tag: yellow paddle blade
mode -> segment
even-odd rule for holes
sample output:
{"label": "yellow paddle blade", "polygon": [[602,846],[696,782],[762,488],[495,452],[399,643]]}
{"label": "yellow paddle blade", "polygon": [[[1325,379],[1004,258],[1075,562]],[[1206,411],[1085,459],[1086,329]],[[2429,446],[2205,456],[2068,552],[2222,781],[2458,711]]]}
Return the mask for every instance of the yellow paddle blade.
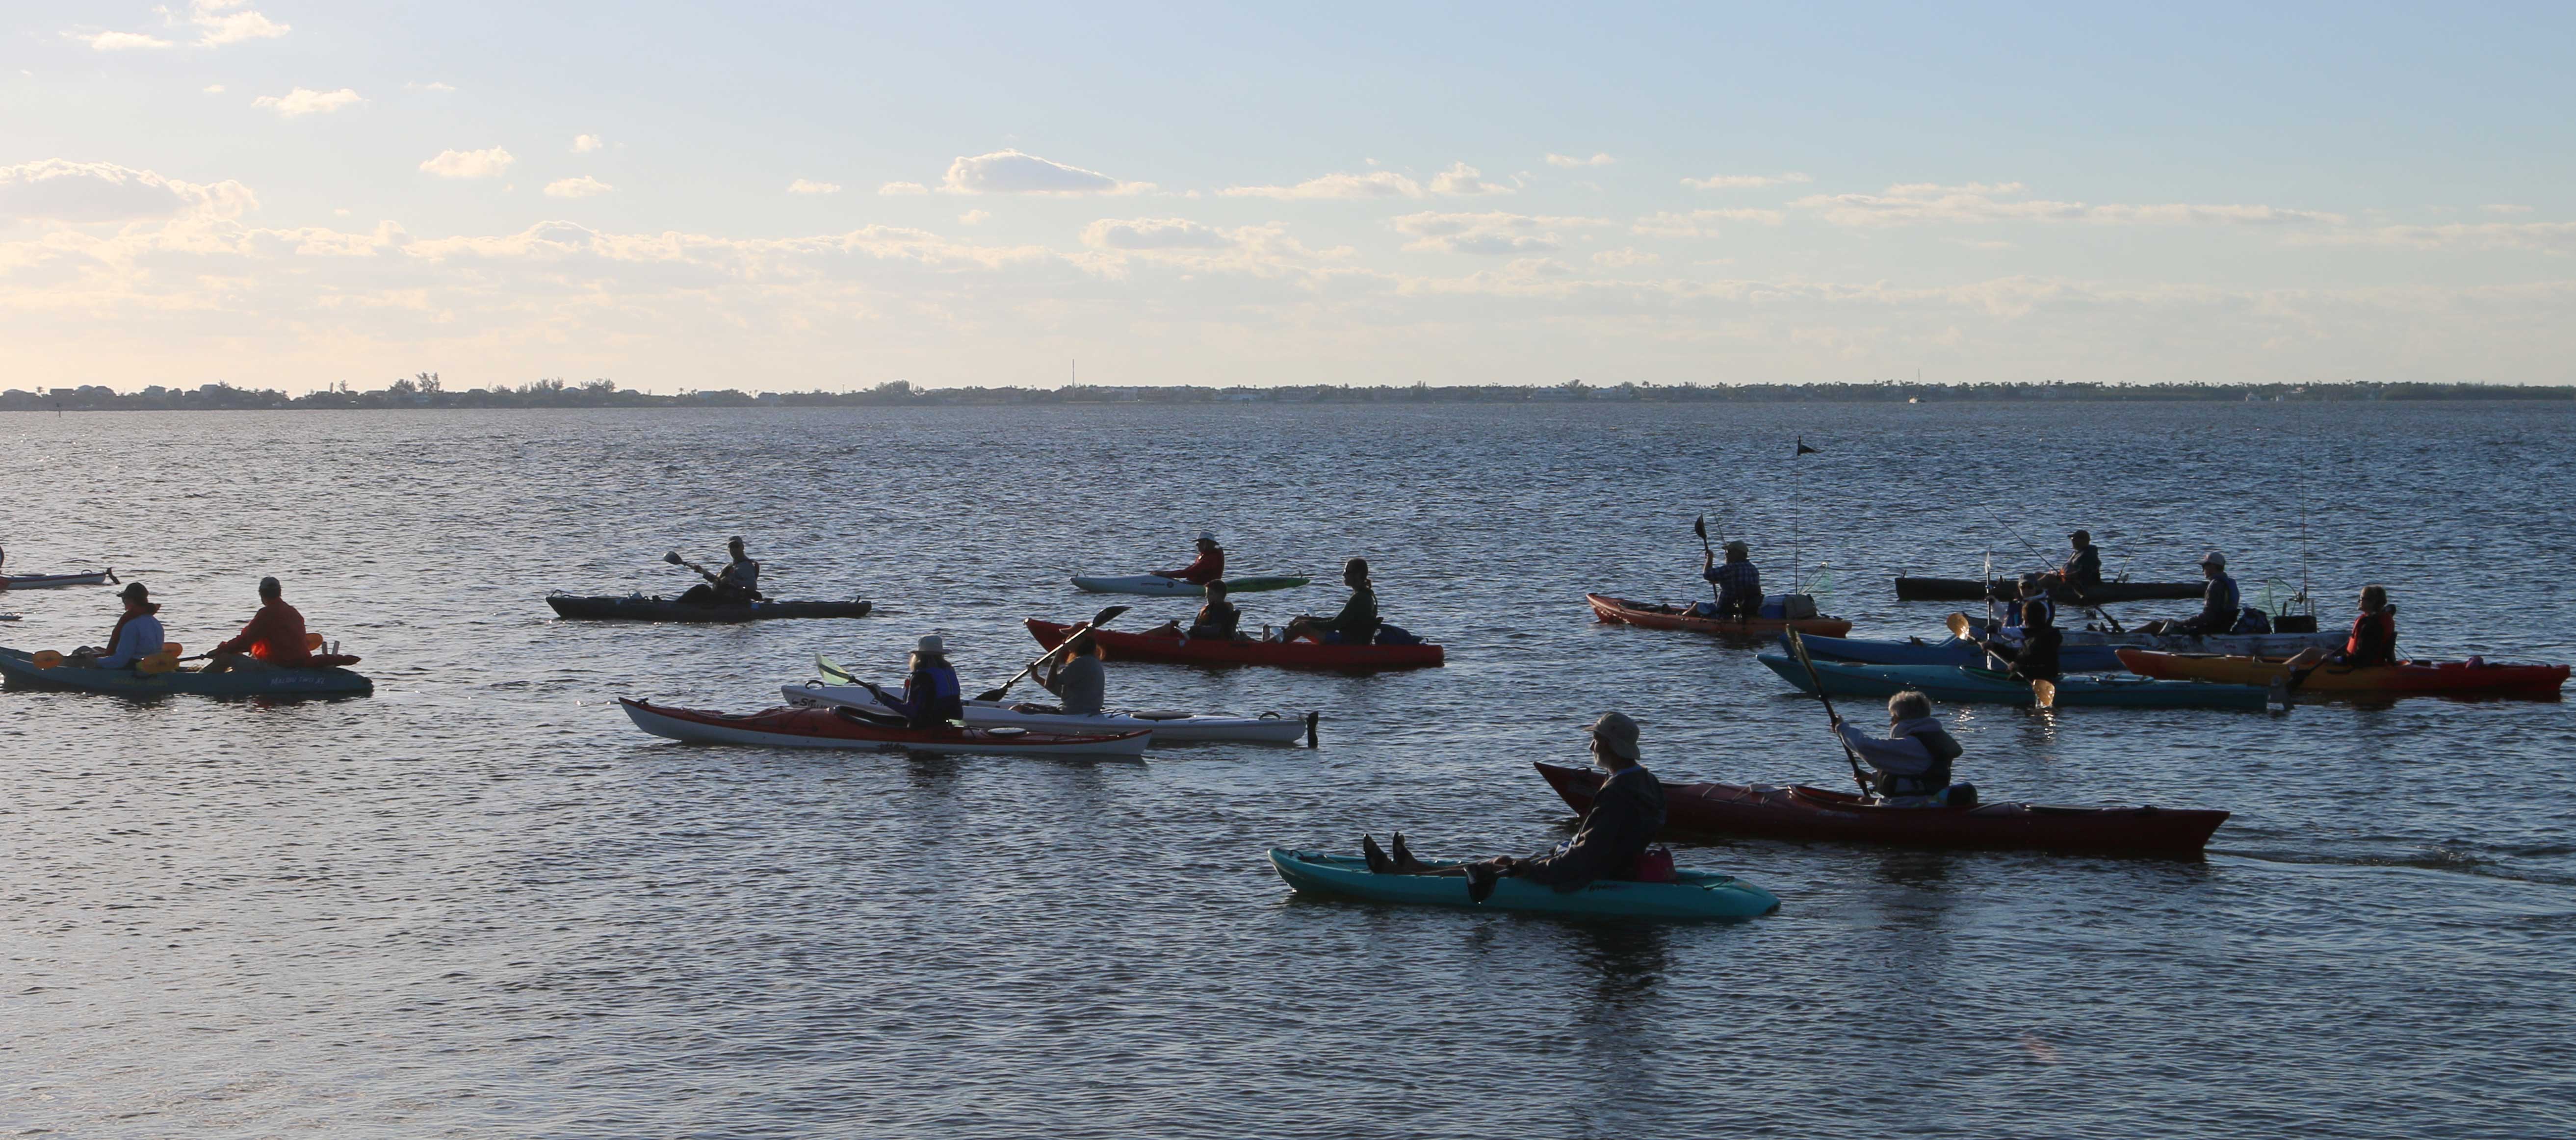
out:
{"label": "yellow paddle blade", "polygon": [[63,660],[63,654],[58,651],[50,650],[43,650],[32,654],[31,660],[33,665],[39,670],[59,667]]}
{"label": "yellow paddle blade", "polygon": [[172,641],[165,641],[162,652],[166,653],[174,657],[182,655],[185,651],[184,646],[180,643]]}
{"label": "yellow paddle blade", "polygon": [[1954,612],[1947,619],[1946,626],[1952,636],[1964,639],[1969,635],[1970,625],[1968,617],[1964,613]]}
{"label": "yellow paddle blade", "polygon": [[2054,707],[2057,694],[2057,686],[2051,681],[2040,679],[2031,683],[2037,707],[2045,709]]}
{"label": "yellow paddle blade", "polygon": [[135,664],[138,672],[147,675],[156,675],[170,673],[178,668],[178,655],[165,652],[144,657]]}
{"label": "yellow paddle blade", "polygon": [[308,651],[321,649],[325,643],[325,639],[317,633],[309,632],[305,635],[304,644]]}

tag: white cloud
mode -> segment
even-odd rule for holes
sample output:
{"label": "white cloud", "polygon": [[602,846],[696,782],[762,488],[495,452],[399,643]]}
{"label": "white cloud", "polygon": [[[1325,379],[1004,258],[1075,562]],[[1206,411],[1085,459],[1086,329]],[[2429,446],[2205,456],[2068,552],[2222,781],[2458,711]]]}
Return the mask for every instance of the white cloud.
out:
{"label": "white cloud", "polygon": [[981,209],[972,209],[962,213],[957,217],[960,223],[971,226],[980,224],[990,219],[992,215],[989,211]]}
{"label": "white cloud", "polygon": [[1714,175],[1704,178],[1685,178],[1681,180],[1683,185],[1705,190],[1749,188],[1760,188],[1789,184],[1804,184],[1812,181],[1810,174],[1789,172],[1778,175]]}
{"label": "white cloud", "polygon": [[1399,232],[1418,239],[1402,247],[1407,251],[1500,255],[1546,252],[1561,249],[1562,242],[1556,230],[1608,225],[1607,220],[1578,217],[1531,216],[1502,212],[1468,213],[1423,212],[1391,218],[1390,224]]}
{"label": "white cloud", "polygon": [[488,149],[472,151],[446,150],[419,165],[421,171],[448,178],[483,178],[500,176],[516,159],[504,148],[494,147]]}
{"label": "white cloud", "polygon": [[2479,208],[2486,213],[2498,215],[2520,215],[2534,212],[2534,207],[2528,205],[2510,204],[2486,204]]}
{"label": "white cloud", "polygon": [[1080,237],[1084,245],[1099,249],[1130,250],[1217,249],[1237,245],[1236,238],[1224,231],[1197,222],[1174,218],[1159,219],[1099,220],[1086,227]]}
{"label": "white cloud", "polygon": [[1780,211],[1748,208],[1698,210],[1686,212],[1662,212],[1638,218],[1630,231],[1640,235],[1673,238],[1707,238],[1719,236],[1719,222],[1740,222],[1779,226],[1786,218]]}
{"label": "white cloud", "polygon": [[1616,250],[1606,250],[1593,254],[1590,260],[1596,265],[1613,269],[1655,264],[1661,261],[1660,255],[1639,251],[1632,248],[1623,248]]}
{"label": "white cloud", "polygon": [[221,84],[214,84],[202,88],[202,93],[209,94],[221,94],[226,90],[225,86]]}
{"label": "white cloud", "polygon": [[1986,223],[2010,221],[2169,225],[2341,225],[2347,220],[2336,214],[2260,205],[2205,204],[2101,205],[2025,198],[2026,187],[2019,183],[1944,185],[1920,183],[1894,185],[1878,194],[1814,195],[1789,204],[1835,226],[1880,227],[1938,223]]}
{"label": "white cloud", "polygon": [[1220,190],[1219,194],[1225,196],[1289,199],[1380,199],[1397,198],[1418,199],[1424,196],[1423,188],[1412,179],[1390,171],[1372,171],[1364,174],[1334,173],[1289,186],[1235,186]]}
{"label": "white cloud", "polygon": [[405,90],[411,90],[438,93],[452,93],[457,89],[445,82],[433,81],[427,83],[409,82],[405,83]]}
{"label": "white cloud", "polygon": [[590,197],[611,192],[613,187],[590,176],[584,175],[552,182],[545,186],[543,192],[546,196],[573,199]]}
{"label": "white cloud", "polygon": [[791,182],[787,188],[787,193],[809,195],[826,195],[839,193],[843,188],[840,184],[816,181],[799,178]]}
{"label": "white cloud", "polygon": [[921,183],[899,181],[884,183],[879,190],[880,195],[889,196],[903,196],[927,194],[930,190]]}
{"label": "white cloud", "polygon": [[1587,158],[1583,158],[1551,153],[1544,158],[1548,166],[1564,169],[1575,169],[1589,167],[1599,167],[1613,164],[1616,160],[1606,153],[1597,153]]}
{"label": "white cloud", "polygon": [[604,147],[604,143],[598,136],[589,134],[576,135],[572,142],[571,147],[572,153],[588,153],[598,151]]}
{"label": "white cloud", "polygon": [[1074,167],[1012,149],[953,160],[941,187],[942,192],[956,194],[1016,194],[1058,196],[1073,196],[1095,194],[1119,195],[1140,193],[1154,189],[1151,183],[1123,182],[1098,172]]}
{"label": "white cloud", "polygon": [[199,184],[167,179],[157,173],[105,163],[82,163],[51,159],[0,167],[0,216],[79,223],[116,222],[175,217],[234,219],[257,207],[255,195],[238,181]]}
{"label": "white cloud", "polygon": [[298,87],[283,96],[262,96],[254,99],[254,105],[274,110],[282,117],[291,118],[320,113],[330,113],[365,101],[352,89],[345,88],[329,92],[317,91]]}
{"label": "white cloud", "polygon": [[64,32],[65,37],[86,43],[94,50],[103,52],[164,49],[174,46],[171,41],[144,34],[115,31],[101,31],[89,33]]}
{"label": "white cloud", "polygon": [[2431,226],[2390,226],[2338,232],[2293,235],[2288,240],[2294,244],[2371,246],[2431,250],[2518,250],[2565,254],[2576,253],[2576,223],[2518,222],[2491,222],[2487,223],[2459,223]]}
{"label": "white cloud", "polygon": [[1432,194],[1452,196],[1472,196],[1514,193],[1513,188],[1483,181],[1478,170],[1461,161],[1454,164],[1433,179],[1429,187]]}
{"label": "white cloud", "polygon": [[291,30],[291,26],[274,22],[257,11],[238,10],[246,0],[192,0],[190,22],[202,30],[199,46],[221,46],[256,39],[283,37]]}

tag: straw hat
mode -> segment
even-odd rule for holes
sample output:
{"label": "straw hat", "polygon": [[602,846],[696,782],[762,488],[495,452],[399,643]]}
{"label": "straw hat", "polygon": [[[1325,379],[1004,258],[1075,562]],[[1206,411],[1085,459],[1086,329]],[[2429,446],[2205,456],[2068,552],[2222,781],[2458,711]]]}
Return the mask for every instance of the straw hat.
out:
{"label": "straw hat", "polygon": [[1611,751],[1633,763],[1640,760],[1639,738],[1640,731],[1636,721],[1621,713],[1613,711],[1606,713],[1586,729],[1589,733]]}

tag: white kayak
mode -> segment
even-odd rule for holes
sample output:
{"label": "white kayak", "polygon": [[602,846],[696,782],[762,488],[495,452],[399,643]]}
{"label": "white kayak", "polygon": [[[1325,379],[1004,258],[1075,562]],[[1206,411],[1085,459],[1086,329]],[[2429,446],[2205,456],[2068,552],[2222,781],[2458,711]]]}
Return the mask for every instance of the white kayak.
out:
{"label": "white kayak", "polygon": [[812,703],[784,706],[747,714],[730,714],[658,705],[621,697],[618,702],[639,729],[657,736],[690,743],[826,749],[885,749],[974,754],[1140,757],[1150,737],[1141,731],[1113,735],[1052,733],[1020,728],[986,728],[943,726],[926,729],[872,723],[853,710]]}
{"label": "white kayak", "polygon": [[[1205,590],[1202,586],[1175,579],[1145,574],[1125,576],[1073,576],[1070,581],[1079,589],[1091,592],[1132,594],[1152,596],[1204,596]],[[1225,579],[1229,592],[1235,594],[1289,589],[1307,585],[1312,579],[1292,576],[1252,576]]]}
{"label": "white kayak", "polygon": [[[964,702],[964,720],[967,726],[1020,728],[1038,732],[1120,734],[1143,731],[1152,733],[1149,745],[1191,741],[1235,741],[1291,743],[1310,735],[1315,713],[1302,718],[1272,712],[1254,716],[1145,710],[1117,711],[1088,716],[1024,709],[1019,702],[990,702],[970,699]],[[782,694],[790,704],[839,706],[882,715],[893,714],[867,687],[809,682],[782,686]]]}

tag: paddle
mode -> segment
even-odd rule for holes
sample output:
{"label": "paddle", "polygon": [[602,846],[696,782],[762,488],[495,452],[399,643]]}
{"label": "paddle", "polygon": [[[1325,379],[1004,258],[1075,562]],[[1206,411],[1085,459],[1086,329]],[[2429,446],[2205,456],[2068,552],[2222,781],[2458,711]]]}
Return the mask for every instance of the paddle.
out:
{"label": "paddle", "polygon": [[1104,608],[1087,621],[1078,624],[1068,630],[1063,640],[1038,657],[1000,686],[986,691],[974,699],[982,701],[999,701],[1005,696],[1008,689],[1022,679],[1029,676],[1072,644],[1076,636],[1087,629],[1098,627],[1133,608],[1126,605],[1113,605]]}
{"label": "paddle", "polygon": [[2291,706],[2295,692],[2328,658],[2325,650],[2312,646],[2302,650],[2284,662],[2284,671],[2280,678],[2272,687],[2270,696],[2285,710]]}
{"label": "paddle", "polygon": [[[1819,675],[1804,645],[1803,635],[1795,629],[1785,631],[1792,654],[1809,675],[1813,689],[1828,714],[1829,724],[1838,725],[1839,720]],[[1864,795],[1870,794],[1869,784],[1863,775],[1858,755],[1841,735],[1837,726],[1834,730],[1835,738],[1844,751],[1857,784]]]}
{"label": "paddle", "polygon": [[[1714,551],[1711,545],[1705,521],[1705,516],[1701,515],[1695,520],[1694,531],[1703,543],[1704,552],[1710,563],[1714,563]],[[1713,595],[1713,603],[1723,598],[1716,582],[1711,580],[1710,584]]]}
{"label": "paddle", "polygon": [[[2053,708],[2056,697],[2056,684],[2046,679],[2033,679],[2030,683],[2037,707],[2045,709]],[[1970,625],[1964,613],[1953,613],[1948,620],[1948,629],[1956,639],[1970,639]],[[1996,660],[1990,652],[1987,659]],[[1978,642],[1982,648],[1984,642]]]}
{"label": "paddle", "polygon": [[720,582],[719,576],[699,565],[682,557],[675,550],[666,552],[662,559],[667,563],[686,567],[700,574],[712,583]]}

